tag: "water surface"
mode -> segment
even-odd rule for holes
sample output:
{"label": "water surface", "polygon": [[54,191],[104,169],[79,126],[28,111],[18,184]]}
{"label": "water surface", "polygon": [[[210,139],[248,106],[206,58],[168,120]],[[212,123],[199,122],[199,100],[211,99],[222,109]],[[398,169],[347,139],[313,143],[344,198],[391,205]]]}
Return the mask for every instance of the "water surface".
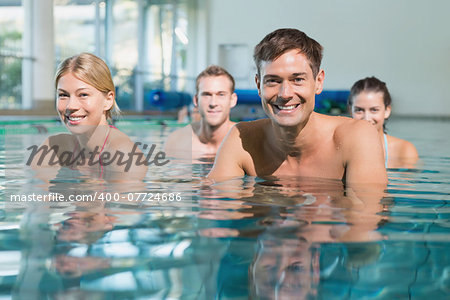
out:
{"label": "water surface", "polygon": [[[191,164],[177,159],[162,168],[150,167],[143,183],[110,183],[68,170],[49,182],[42,182],[24,163],[29,145],[41,143],[49,133],[6,133],[1,144],[0,159],[2,183],[0,193],[0,296],[5,299],[77,298],[86,299],[284,299],[448,299],[450,291],[450,162],[448,133],[450,122],[434,122],[419,120],[391,120],[388,126],[390,134],[413,141],[422,158],[415,169],[390,169],[388,173],[390,182],[386,193],[380,197],[371,191],[356,195],[345,189],[340,182],[307,178],[290,178],[268,179],[245,177],[210,186],[202,184],[201,180],[212,166],[208,160]],[[117,125],[134,140],[160,146],[173,127],[123,123]],[[11,195],[50,194],[74,195],[105,195],[95,201],[67,201],[61,202],[11,201]],[[60,130],[48,126],[47,131]]]}

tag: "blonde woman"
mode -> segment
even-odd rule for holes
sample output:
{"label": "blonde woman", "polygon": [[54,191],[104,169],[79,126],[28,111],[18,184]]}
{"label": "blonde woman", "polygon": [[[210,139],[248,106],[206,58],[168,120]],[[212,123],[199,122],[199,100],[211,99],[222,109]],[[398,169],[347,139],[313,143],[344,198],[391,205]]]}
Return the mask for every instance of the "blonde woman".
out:
{"label": "blonde woman", "polygon": [[145,175],[147,168],[144,164],[137,163],[142,156],[142,152],[138,149],[137,144],[133,143],[128,136],[109,124],[112,114],[119,112],[115,97],[115,88],[109,68],[103,60],[91,53],[81,53],[81,54],[68,58],[61,63],[56,72],[55,82],[56,92],[56,108],[62,122],[71,133],[51,136],[37,149],[32,150],[32,164],[34,168],[56,166],[80,170],[84,174],[88,173],[92,177],[107,179],[123,179],[125,172],[127,178],[141,178]]}

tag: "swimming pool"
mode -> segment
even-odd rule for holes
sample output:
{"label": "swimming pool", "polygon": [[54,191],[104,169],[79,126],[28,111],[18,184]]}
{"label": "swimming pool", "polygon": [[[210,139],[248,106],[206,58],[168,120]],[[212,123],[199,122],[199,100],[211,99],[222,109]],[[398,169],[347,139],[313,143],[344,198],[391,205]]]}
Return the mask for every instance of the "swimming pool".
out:
{"label": "swimming pool", "polygon": [[[24,165],[29,145],[41,143],[47,135],[65,130],[53,123],[13,124],[2,131],[0,157],[2,183],[0,193],[0,299],[76,298],[113,299],[247,299],[252,295],[256,299],[448,299],[450,292],[450,144],[448,137],[450,122],[438,121],[393,119],[388,125],[390,134],[413,141],[420,153],[421,161],[415,169],[390,169],[387,195],[375,205],[350,203],[338,181],[298,178],[273,181],[247,177],[211,187],[202,185],[199,179],[208,173],[211,165],[207,160],[192,164],[175,160],[163,167],[150,167],[143,185],[112,184],[66,172],[46,185]],[[160,147],[168,133],[176,127],[174,123],[122,121],[115,125],[134,140]],[[103,199],[54,201],[11,201],[11,195],[56,194],[86,196],[96,192],[103,194]]]}

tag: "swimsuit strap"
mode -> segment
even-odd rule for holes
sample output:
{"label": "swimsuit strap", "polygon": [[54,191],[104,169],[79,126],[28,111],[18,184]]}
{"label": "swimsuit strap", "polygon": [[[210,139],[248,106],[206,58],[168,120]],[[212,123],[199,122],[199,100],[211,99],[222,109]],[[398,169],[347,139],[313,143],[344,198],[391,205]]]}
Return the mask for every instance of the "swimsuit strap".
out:
{"label": "swimsuit strap", "polygon": [[103,166],[101,160],[101,154],[104,148],[109,137],[111,131],[110,128],[115,128],[115,127],[110,125],[109,129],[108,127],[108,132],[102,147],[99,153],[99,161],[101,169],[100,178],[102,178],[103,172]]}
{"label": "swimsuit strap", "polygon": [[[103,172],[103,166],[101,160],[101,154],[104,149],[105,146],[110,134],[110,128],[114,128],[117,129],[115,126],[111,125],[109,125],[108,132],[104,142],[101,149],[99,153],[99,161],[101,170],[100,177],[101,178],[102,178]],[[75,153],[78,149],[78,143],[75,143],[75,145],[74,149],[72,153],[72,159],[74,159]]]}
{"label": "swimsuit strap", "polygon": [[384,136],[385,150],[385,166],[387,169],[388,161],[388,149],[387,136],[384,132]]}

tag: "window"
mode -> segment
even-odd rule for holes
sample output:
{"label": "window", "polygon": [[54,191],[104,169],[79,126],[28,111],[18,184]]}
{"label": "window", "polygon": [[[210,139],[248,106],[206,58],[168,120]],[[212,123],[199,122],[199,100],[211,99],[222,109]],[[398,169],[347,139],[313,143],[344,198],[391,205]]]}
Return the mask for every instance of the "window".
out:
{"label": "window", "polygon": [[24,24],[24,13],[21,5],[21,1],[1,1],[4,3],[0,5],[0,109],[20,109],[22,101],[22,63],[23,59],[22,50],[22,35]]}

